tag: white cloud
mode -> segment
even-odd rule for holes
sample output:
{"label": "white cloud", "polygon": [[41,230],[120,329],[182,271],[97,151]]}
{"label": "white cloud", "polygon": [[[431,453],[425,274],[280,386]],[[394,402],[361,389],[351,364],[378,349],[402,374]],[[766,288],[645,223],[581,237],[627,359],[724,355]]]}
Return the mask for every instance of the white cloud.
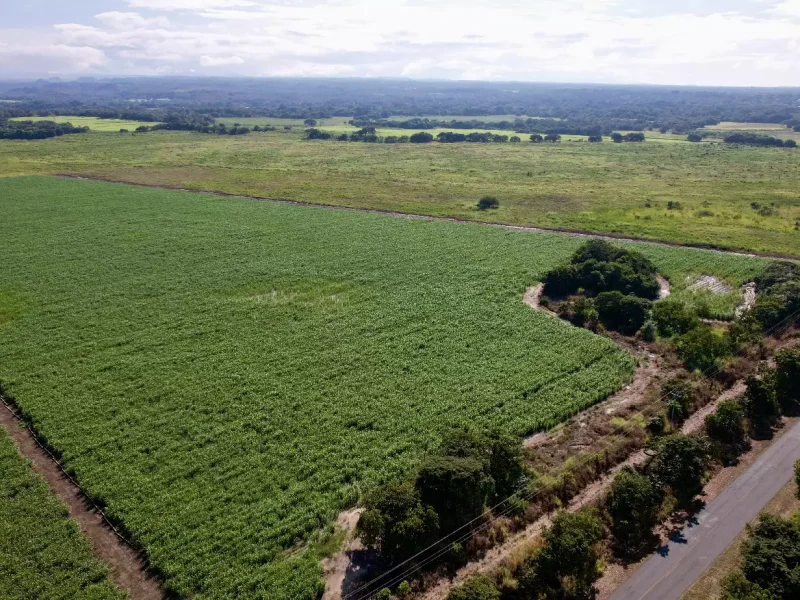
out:
{"label": "white cloud", "polygon": [[203,66],[208,67],[232,65],[240,65],[245,63],[245,60],[238,56],[213,56],[203,55],[200,59],[200,64]]}
{"label": "white cloud", "polygon": [[142,8],[171,11],[180,10],[199,10],[215,8],[250,7],[257,6],[257,3],[249,0],[127,0],[128,5],[134,8]]}
{"label": "white cloud", "polygon": [[112,11],[95,15],[95,19],[108,26],[117,29],[137,28],[154,26],[155,27],[166,27],[170,23],[168,17],[144,18],[139,13],[131,12],[126,12]]}
{"label": "white cloud", "polygon": [[[693,12],[688,2],[672,1],[648,12],[647,5],[632,13],[629,0],[524,0],[497,0],[491,7],[481,0],[381,0],[379,12],[368,0],[300,0],[293,2],[237,0],[128,0],[128,5],[143,12],[105,12],[91,23],[56,24],[56,44],[93,48],[106,52],[107,61],[96,66],[98,72],[111,74],[150,73],[163,66],[176,73],[271,75],[333,75],[442,77],[471,79],[635,82],[701,84],[798,85],[800,23],[791,18],[800,0],[734,0],[717,3],[725,12]],[[29,32],[23,44],[42,37]]]}

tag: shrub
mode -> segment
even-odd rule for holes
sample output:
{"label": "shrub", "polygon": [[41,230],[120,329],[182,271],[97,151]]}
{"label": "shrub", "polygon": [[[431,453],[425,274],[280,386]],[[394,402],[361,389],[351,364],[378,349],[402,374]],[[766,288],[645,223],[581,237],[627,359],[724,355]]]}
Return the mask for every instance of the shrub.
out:
{"label": "shrub", "polygon": [[794,463],[794,478],[797,488],[796,492],[798,497],[800,497],[800,459]]}
{"label": "shrub", "polygon": [[734,573],[723,580],[721,600],[777,600],[776,597],[756,584],[750,582],[740,573]]}
{"label": "shrub", "polygon": [[689,370],[699,370],[705,372],[709,371],[715,366],[718,359],[729,354],[730,348],[723,337],[715,333],[710,326],[702,325],[677,338],[676,343],[676,351]]}
{"label": "shrub", "polygon": [[703,481],[708,467],[709,458],[708,445],[705,439],[701,437],[692,437],[678,434],[661,439],[658,448],[658,453],[648,467],[648,474],[659,488],[669,488],[675,498],[681,503],[685,503],[691,500],[702,488]]}
{"label": "shrub", "polygon": [[469,578],[463,585],[451,590],[447,597],[447,600],[500,600],[500,593],[493,579],[487,575],[481,574],[476,574]]}
{"label": "shrub", "polygon": [[705,420],[706,431],[711,439],[730,445],[741,446],[745,439],[745,430],[744,423],[745,413],[740,403],[736,399],[722,402],[714,413],[707,416]]}
{"label": "shrub", "polygon": [[751,538],[745,545],[743,553],[743,574],[749,582],[756,584],[778,598],[788,600],[800,597],[800,578],[797,573],[800,568],[800,528],[796,522],[769,515],[762,515],[759,522],[753,529]]}
{"label": "shrub", "polygon": [[579,598],[588,596],[599,573],[598,567],[600,556],[597,546],[603,538],[603,527],[594,510],[585,509],[574,513],[560,512],[554,519],[551,528],[544,534],[543,544],[539,551],[523,563],[518,574],[519,590],[524,598],[538,598],[542,596],[549,598]]}
{"label": "shrub", "polygon": [[614,479],[606,501],[606,509],[611,520],[611,528],[623,553],[638,549],[651,535],[653,527],[657,524],[659,507],[661,502],[661,495],[649,478],[629,468],[624,468]]}
{"label": "shrub", "polygon": [[639,330],[647,319],[652,304],[649,300],[632,296],[626,296],[618,291],[600,293],[595,300],[598,315],[602,323],[609,329],[617,330],[624,334],[632,335]]}
{"label": "shrub", "polygon": [[405,581],[401,582],[397,589],[397,596],[402,600],[408,597],[411,593],[411,587],[408,581],[403,580]]}
{"label": "shrub", "polygon": [[691,142],[700,142],[704,139],[703,138],[700,134],[696,133],[691,133],[687,136],[687,140]]}
{"label": "shrub", "polygon": [[776,391],[776,375],[774,370],[767,369],[762,371],[758,376],[749,376],[746,380],[747,388],[743,400],[743,404],[752,429],[757,433],[763,433],[771,427],[781,415],[781,410]]}
{"label": "shrub", "polygon": [[653,321],[650,320],[645,322],[640,332],[642,340],[646,342],[652,342],[656,341],[657,337],[657,327]]}
{"label": "shrub", "polygon": [[499,206],[499,202],[497,198],[493,196],[484,196],[479,200],[476,207],[480,210],[497,209]]}
{"label": "shrub", "polygon": [[603,139],[601,135],[591,135],[593,136],[589,136],[588,141],[592,143],[599,143],[603,141]]}
{"label": "shrub", "polygon": [[781,405],[783,412],[795,412],[800,401],[800,347],[778,351],[775,356],[776,366],[776,390],[777,398]]}
{"label": "shrub", "polygon": [[413,134],[409,138],[410,143],[429,143],[433,141],[433,135],[427,132],[420,132]]}
{"label": "shrub", "polygon": [[699,326],[700,321],[696,313],[682,302],[675,300],[663,300],[654,304],[652,312],[652,319],[658,329],[659,334],[666,337],[685,334]]}
{"label": "shrub", "polygon": [[533,143],[539,143],[543,142],[544,138],[539,134],[532,134],[530,137],[530,141]]}
{"label": "shrub", "polygon": [[675,377],[665,382],[662,386],[660,391],[662,396],[667,400],[668,404],[674,405],[668,408],[668,415],[673,422],[678,422],[683,420],[691,413],[694,397],[694,389],[691,383],[687,380]]}

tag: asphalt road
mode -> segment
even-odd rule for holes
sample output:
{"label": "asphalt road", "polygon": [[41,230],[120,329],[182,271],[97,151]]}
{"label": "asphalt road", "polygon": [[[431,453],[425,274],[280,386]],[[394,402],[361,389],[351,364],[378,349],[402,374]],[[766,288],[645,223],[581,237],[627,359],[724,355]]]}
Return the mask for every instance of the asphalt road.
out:
{"label": "asphalt road", "polygon": [[800,421],[775,442],[744,472],[726,489],[697,515],[696,519],[672,537],[667,545],[651,556],[608,600],[678,600],[726,548],[760,512],[764,507],[793,477],[793,463],[800,459]]}

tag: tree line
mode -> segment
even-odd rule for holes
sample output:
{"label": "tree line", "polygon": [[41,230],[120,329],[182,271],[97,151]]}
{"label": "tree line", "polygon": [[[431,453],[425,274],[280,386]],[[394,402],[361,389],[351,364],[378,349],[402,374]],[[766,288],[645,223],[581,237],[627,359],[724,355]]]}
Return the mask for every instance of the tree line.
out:
{"label": "tree line", "polygon": [[793,148],[797,147],[797,142],[792,139],[784,140],[769,136],[746,132],[730,134],[724,138],[724,142],[731,144],[740,144],[760,146],[782,147]]}
{"label": "tree line", "polygon": [[64,135],[73,134],[85,133],[89,131],[89,127],[76,127],[69,123],[57,123],[53,121],[8,121],[4,122],[0,122],[0,139],[25,140],[47,139]]}

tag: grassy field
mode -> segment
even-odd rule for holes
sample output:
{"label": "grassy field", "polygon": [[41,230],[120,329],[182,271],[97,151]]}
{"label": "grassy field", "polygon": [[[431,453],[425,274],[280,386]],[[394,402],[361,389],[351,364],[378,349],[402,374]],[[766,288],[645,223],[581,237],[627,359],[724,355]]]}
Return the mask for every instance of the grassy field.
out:
{"label": "grassy field", "polygon": [[[610,341],[531,310],[521,302],[522,292],[549,268],[565,259],[582,241],[567,236],[518,232],[492,228],[53,178],[0,179],[0,299],[10,307],[0,328],[0,379],[91,493],[101,499],[142,545],[172,591],[181,597],[309,599],[320,590],[318,556],[302,546],[330,524],[338,510],[355,502],[364,490],[412,465],[451,425],[490,425],[523,435],[552,425],[622,386],[631,377],[633,361]],[[699,272],[719,275],[734,285],[750,279],[764,261],[709,252],[637,244],[674,282]]]}
{"label": "grassy field", "polygon": [[76,523],[69,518],[64,504],[51,493],[45,481],[32,471],[4,430],[0,428],[0,532],[0,600],[29,600],[33,599],[62,600],[107,600],[128,598],[111,582],[107,565],[93,556],[89,542],[80,532]]}
{"label": "grassy field", "polygon": [[796,132],[792,129],[780,124],[768,123],[722,122],[714,126],[707,126],[702,129],[722,137],[729,134],[738,133],[745,131],[771,137],[776,137],[785,140],[792,139],[800,143],[800,132]]}
{"label": "grassy field", "polygon": [[[219,136],[177,132],[155,132],[139,136],[97,133],[39,141],[0,141],[0,176],[65,173],[200,190],[211,190],[345,206],[373,208],[526,225],[583,230],[692,244],[705,244],[800,256],[800,150],[685,143],[596,144],[569,142],[558,144],[412,144],[392,145],[303,140],[302,129],[238,136]],[[474,205],[484,194],[493,194],[501,200],[499,210],[480,212]],[[775,205],[767,216],[751,207],[754,202],[760,206]]]}
{"label": "grassy field", "polygon": [[123,128],[132,131],[141,126],[152,126],[158,124],[155,122],[148,122],[132,121],[116,119],[102,119],[94,117],[68,116],[49,116],[47,117],[23,117],[9,119],[13,121],[36,121],[43,120],[54,121],[58,123],[64,123],[68,122],[77,127],[89,127],[91,131],[106,132],[118,132]]}

